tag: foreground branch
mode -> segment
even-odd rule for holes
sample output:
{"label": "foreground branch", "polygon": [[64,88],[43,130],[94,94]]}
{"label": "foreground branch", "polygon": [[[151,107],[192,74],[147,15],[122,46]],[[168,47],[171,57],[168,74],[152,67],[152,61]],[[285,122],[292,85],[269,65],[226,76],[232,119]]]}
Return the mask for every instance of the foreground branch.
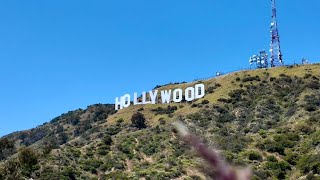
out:
{"label": "foreground branch", "polygon": [[198,154],[206,161],[215,172],[215,179],[220,180],[249,180],[251,176],[251,171],[250,169],[246,169],[240,170],[233,167],[226,163],[216,151],[210,149],[202,142],[200,138],[189,132],[187,128],[183,123],[179,122],[178,122],[173,123],[173,124],[182,140],[191,146],[194,147]]}

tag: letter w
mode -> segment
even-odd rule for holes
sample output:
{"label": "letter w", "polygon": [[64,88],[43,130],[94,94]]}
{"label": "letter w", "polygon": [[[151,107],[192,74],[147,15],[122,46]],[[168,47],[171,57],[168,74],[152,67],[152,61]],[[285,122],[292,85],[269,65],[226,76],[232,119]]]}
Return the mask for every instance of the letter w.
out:
{"label": "letter w", "polygon": [[171,95],[171,90],[167,91],[169,90],[163,90],[165,91],[161,91],[161,96],[162,102],[163,104],[168,103],[170,103]]}

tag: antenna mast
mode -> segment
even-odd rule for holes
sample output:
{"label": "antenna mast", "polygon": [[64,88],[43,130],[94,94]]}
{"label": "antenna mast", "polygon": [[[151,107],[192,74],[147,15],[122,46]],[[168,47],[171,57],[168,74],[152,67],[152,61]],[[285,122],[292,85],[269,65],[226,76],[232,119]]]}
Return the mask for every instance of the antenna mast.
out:
{"label": "antenna mast", "polygon": [[283,64],[282,55],[280,48],[280,39],[277,25],[276,10],[276,0],[271,0],[272,4],[272,15],[271,30],[271,42],[270,46],[271,60],[270,58],[271,67],[280,66],[284,65]]}

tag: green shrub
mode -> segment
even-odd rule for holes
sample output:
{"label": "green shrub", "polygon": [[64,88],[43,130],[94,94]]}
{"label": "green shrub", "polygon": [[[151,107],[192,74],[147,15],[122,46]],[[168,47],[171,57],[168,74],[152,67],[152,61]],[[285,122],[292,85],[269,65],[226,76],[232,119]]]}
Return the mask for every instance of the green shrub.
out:
{"label": "green shrub", "polygon": [[300,158],[297,164],[298,167],[302,172],[306,174],[310,172],[314,173],[315,174],[320,174],[320,155],[318,152],[317,154],[305,155]]}
{"label": "green shrub", "polygon": [[307,95],[304,97],[304,101],[307,103],[304,105],[305,110],[309,112],[312,112],[317,110],[320,105],[320,98],[317,96],[313,94],[311,95]]}
{"label": "green shrub", "polygon": [[78,149],[72,148],[70,151],[74,157],[79,158],[81,155],[81,151]]}
{"label": "green shrub", "polygon": [[320,145],[320,131],[317,131],[311,135],[311,141],[313,146],[315,147],[319,145]]}
{"label": "green shrub", "polygon": [[13,154],[14,148],[14,142],[10,140],[7,138],[4,138],[0,139],[0,161],[4,159],[12,154]]}
{"label": "green shrub", "polygon": [[74,180],[72,179],[78,179],[76,178],[77,174],[77,173],[74,169],[70,167],[67,167],[63,169],[62,174],[62,175],[68,179]]}
{"label": "green shrub", "polygon": [[198,104],[194,103],[191,105],[191,108],[195,108],[198,107]]}
{"label": "green shrub", "polygon": [[270,80],[272,82],[276,80],[276,78],[274,77],[270,77],[269,81]]}
{"label": "green shrub", "polygon": [[131,120],[132,124],[136,127],[140,129],[144,128],[146,127],[145,122],[145,118],[143,114],[139,112],[138,112],[134,114],[133,113]]}
{"label": "green shrub", "polygon": [[98,154],[101,155],[106,155],[110,149],[110,146],[108,145],[101,145],[103,146],[99,146],[98,149]]}
{"label": "green shrub", "polygon": [[286,157],[285,155],[284,160],[286,160],[289,164],[294,165],[296,165],[299,159],[300,158],[298,153],[294,152],[288,150],[288,152],[286,152]]}
{"label": "green shrub", "polygon": [[2,164],[1,162],[0,167],[0,179],[13,180],[19,179],[20,180],[24,179],[23,176],[21,166],[18,160],[14,158],[15,159],[10,159]]}
{"label": "green shrub", "polygon": [[271,175],[268,171],[260,169],[255,171],[254,172],[255,177],[254,175],[253,180],[256,180],[254,179],[259,180],[264,180],[268,179]]}
{"label": "green shrub", "polygon": [[105,145],[109,145],[109,147],[112,143],[112,137],[108,134],[104,136],[102,140]]}
{"label": "green shrub", "polygon": [[162,125],[166,124],[166,120],[165,122],[164,118],[160,118],[159,121],[160,124]]}
{"label": "green shrub", "polygon": [[296,125],[295,129],[296,128],[298,132],[302,132],[304,134],[310,134],[314,132],[314,131],[310,124],[302,123],[297,125]]}
{"label": "green shrub", "polygon": [[252,161],[256,160],[257,161],[261,161],[262,159],[262,157],[260,153],[256,151],[251,151],[249,152],[248,153],[248,159]]}
{"label": "green shrub", "polygon": [[227,103],[231,103],[233,101],[231,99],[219,98],[218,101],[221,102]]}
{"label": "green shrub", "polygon": [[234,90],[228,94],[231,98],[239,100],[241,99],[242,95],[245,95],[246,94],[245,90],[241,89],[236,89],[238,90]]}
{"label": "green shrub", "polygon": [[319,180],[319,176],[320,175],[316,176],[312,173],[309,173],[306,177],[306,180]]}
{"label": "green shrub", "polygon": [[117,179],[126,180],[130,180],[130,178],[128,178],[128,175],[122,171],[114,171],[106,175],[104,175],[105,180],[106,179]]}
{"label": "green shrub", "polygon": [[106,134],[110,135],[111,136],[118,134],[120,131],[121,133],[121,127],[119,126],[110,126],[106,128]]}
{"label": "green shrub", "polygon": [[32,172],[33,172],[38,169],[39,169],[38,163],[39,159],[38,158],[38,154],[34,149],[28,148],[23,148],[19,150],[18,156],[18,160],[22,170],[22,174],[28,177],[31,177]]}
{"label": "green shrub", "polygon": [[309,119],[307,120],[311,123],[320,123],[320,114],[318,113],[311,113]]}
{"label": "green shrub", "polygon": [[267,132],[266,131],[261,129],[260,131],[259,129],[259,134],[262,138],[266,138],[267,136]]}
{"label": "green shrub", "polygon": [[257,147],[263,150],[265,150],[269,152],[276,152],[282,155],[284,155],[285,148],[283,144],[278,142],[272,141],[269,139],[264,140],[263,142],[259,142],[257,145]]}
{"label": "green shrub", "polygon": [[259,76],[254,76],[256,77],[246,77],[242,79],[242,82],[248,82],[257,81],[261,81],[261,80]]}
{"label": "green shrub", "polygon": [[215,87],[211,86],[209,88],[208,86],[207,93],[208,93],[211,94],[209,93],[214,93]]}
{"label": "green shrub", "polygon": [[285,161],[275,162],[271,162],[269,161],[265,163],[265,165],[266,169],[270,170],[274,176],[278,179],[285,179],[286,175],[286,171],[292,170],[291,169],[290,165],[286,162]]}
{"label": "green shrub", "polygon": [[310,78],[311,76],[312,78],[312,74],[306,73],[303,78],[306,79]]}
{"label": "green shrub", "polygon": [[209,101],[208,100],[204,100],[200,103],[203,104],[209,104]]}
{"label": "green shrub", "polygon": [[104,163],[100,160],[94,159],[89,159],[91,160],[87,160],[83,162],[83,164],[82,169],[88,172],[92,172],[90,173],[95,174],[97,173],[97,169]]}
{"label": "green shrub", "polygon": [[278,162],[278,161],[275,156],[271,155],[273,156],[268,156],[267,159],[267,161],[272,162]]}
{"label": "green shrub", "polygon": [[312,81],[307,83],[306,86],[308,88],[318,90],[320,89],[320,82],[318,80],[314,80]]}
{"label": "green shrub", "polygon": [[170,106],[170,105],[166,107],[168,108],[157,107],[159,108],[153,109],[151,111],[156,113],[156,115],[171,114],[175,112],[177,110],[178,110],[177,106]]}

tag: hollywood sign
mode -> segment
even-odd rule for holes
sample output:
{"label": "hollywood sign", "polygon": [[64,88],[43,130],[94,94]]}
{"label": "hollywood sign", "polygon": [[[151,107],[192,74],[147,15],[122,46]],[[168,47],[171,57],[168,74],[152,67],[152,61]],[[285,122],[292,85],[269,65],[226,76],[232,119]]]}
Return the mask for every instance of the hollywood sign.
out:
{"label": "hollywood sign", "polygon": [[[203,84],[197,84],[193,87],[187,87],[183,92],[183,90],[179,88],[172,90],[163,90],[159,92],[159,90],[155,90],[147,92],[142,92],[142,98],[138,97],[138,93],[135,92],[133,95],[133,100],[131,95],[130,94],[126,94],[120,97],[116,97],[115,102],[115,110],[123,109],[128,107],[132,104],[134,105],[155,104],[159,103],[166,104],[173,102],[175,103],[179,103],[183,101],[183,96],[186,102],[187,100],[188,102],[201,98],[205,96],[205,85]],[[158,99],[161,98],[161,100]]]}

